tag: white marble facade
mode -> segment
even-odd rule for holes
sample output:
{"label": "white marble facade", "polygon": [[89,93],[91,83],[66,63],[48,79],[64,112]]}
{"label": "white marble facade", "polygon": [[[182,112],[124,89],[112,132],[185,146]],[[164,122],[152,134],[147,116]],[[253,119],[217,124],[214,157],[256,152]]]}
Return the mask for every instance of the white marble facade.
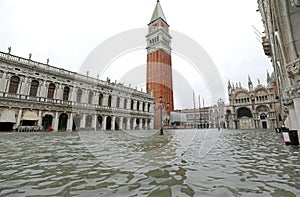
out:
{"label": "white marble facade", "polygon": [[282,111],[284,122],[287,128],[298,130],[300,135],[300,24],[300,1],[298,0],[268,1],[258,0],[259,11],[261,12],[262,20],[265,29],[264,32],[263,47],[266,54],[272,63],[277,81],[280,99],[283,107]]}
{"label": "white marble facade", "polygon": [[45,130],[51,126],[56,131],[100,130],[118,130],[125,129],[129,130],[138,129],[153,129],[153,106],[154,100],[153,96],[117,83],[113,83],[109,80],[105,81],[100,80],[52,66],[9,54],[0,51],[0,130],[13,130],[23,126],[43,126]]}
{"label": "white marble facade", "polygon": [[267,86],[260,84],[260,80],[258,80],[258,84],[254,87],[249,75],[248,80],[248,88],[242,87],[240,82],[235,84],[228,81],[228,85],[229,105],[225,107],[225,117],[226,127],[230,129],[264,129],[277,128],[282,126],[281,104],[278,95],[277,90],[277,86],[275,82],[274,75],[271,76],[267,73]]}

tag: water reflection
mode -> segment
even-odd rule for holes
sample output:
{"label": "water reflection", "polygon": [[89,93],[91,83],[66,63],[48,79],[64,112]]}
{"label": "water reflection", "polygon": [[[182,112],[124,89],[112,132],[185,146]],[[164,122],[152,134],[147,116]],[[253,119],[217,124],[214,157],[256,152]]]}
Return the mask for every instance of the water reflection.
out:
{"label": "water reflection", "polygon": [[280,134],[267,130],[249,131],[227,130],[187,130],[185,131],[166,131],[164,137],[153,131],[145,132],[130,131],[66,133],[0,133],[0,196],[32,196],[36,195],[63,196],[242,196],[300,196],[300,164],[299,147],[284,146]]}

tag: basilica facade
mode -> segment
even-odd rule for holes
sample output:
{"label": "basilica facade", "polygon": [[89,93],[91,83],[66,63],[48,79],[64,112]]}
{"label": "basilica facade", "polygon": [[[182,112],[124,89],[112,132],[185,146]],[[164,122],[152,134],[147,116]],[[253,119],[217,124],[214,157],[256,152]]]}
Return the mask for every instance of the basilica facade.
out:
{"label": "basilica facade", "polygon": [[0,131],[11,131],[23,127],[37,127],[45,129],[50,128],[56,131],[100,130],[143,129],[152,129],[154,115],[153,111],[154,97],[151,95],[125,86],[116,82],[112,82],[108,79],[104,81],[52,66],[31,60],[31,55],[27,59],[10,54],[10,48],[8,53],[0,52]]}
{"label": "basilica facade", "polygon": [[228,81],[228,85],[229,105],[225,106],[225,117],[226,127],[230,129],[264,129],[277,128],[282,126],[281,104],[279,98],[277,88],[275,81],[274,75],[270,76],[268,72],[267,77],[267,85],[262,85],[258,79],[258,85],[254,87],[249,75],[248,80],[248,88],[242,87],[240,82],[235,84]]}

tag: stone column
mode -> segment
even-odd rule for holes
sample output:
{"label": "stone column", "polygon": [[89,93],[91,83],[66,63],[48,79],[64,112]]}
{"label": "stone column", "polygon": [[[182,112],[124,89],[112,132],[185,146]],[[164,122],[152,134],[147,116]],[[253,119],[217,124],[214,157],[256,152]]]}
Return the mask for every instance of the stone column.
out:
{"label": "stone column", "polygon": [[62,97],[60,97],[61,90],[61,86],[63,85],[60,84],[55,84],[56,88],[55,89],[54,95],[54,99],[61,100],[62,100]]}
{"label": "stone column", "polygon": [[67,127],[67,131],[72,131],[73,125],[73,113],[70,113],[70,115],[68,119]]}
{"label": "stone column", "polygon": [[112,116],[111,126],[111,130],[114,131],[115,129],[115,121],[116,117],[114,116]]}
{"label": "stone column", "polygon": [[140,119],[140,123],[138,129],[141,130],[142,130],[142,124],[143,126],[142,119],[141,117]]}
{"label": "stone column", "polygon": [[54,131],[58,131],[58,126],[59,122],[58,117],[58,112],[56,112],[55,115],[54,124],[53,129],[54,127]]}
{"label": "stone column", "polygon": [[37,97],[41,97],[45,98],[46,97],[45,93],[46,89],[46,81],[41,81],[38,89]]}
{"label": "stone column", "polygon": [[86,122],[86,114],[84,114],[83,113],[81,122],[80,126],[81,128],[85,128]]}
{"label": "stone column", "polygon": [[120,117],[119,127],[121,131],[122,129],[123,131],[123,117]]}
{"label": "stone column", "polygon": [[297,125],[295,121],[297,119],[295,109],[293,107],[289,107],[288,111],[289,115],[287,121],[288,119],[288,123],[286,123],[285,127],[286,126],[291,129],[297,129]]}
{"label": "stone column", "polygon": [[136,118],[134,118],[133,121],[133,130],[137,129],[136,128]]}
{"label": "stone column", "polygon": [[16,128],[18,128],[20,125],[21,120],[22,116],[22,109],[19,109],[17,120],[16,124]]}
{"label": "stone column", "polygon": [[0,80],[0,91],[3,92],[7,92],[6,88],[7,86],[7,82],[8,84],[9,80],[8,78],[7,80],[6,73],[3,73],[3,75],[1,79]]}
{"label": "stone column", "polygon": [[149,111],[149,112],[153,113],[154,111],[154,104],[150,104]]}
{"label": "stone column", "polygon": [[92,90],[93,94],[92,103],[90,104],[95,105],[98,103],[97,97],[97,93],[93,91]]}
{"label": "stone column", "polygon": [[82,95],[81,102],[84,103],[88,103],[88,93],[89,93],[87,89],[82,89]]}
{"label": "stone column", "polygon": [[25,76],[23,80],[21,76],[20,78],[19,86],[18,88],[18,92],[16,93],[27,95],[28,91],[27,90],[28,83],[26,82],[28,82],[28,78],[26,77]]}
{"label": "stone column", "polygon": [[92,123],[92,126],[96,132],[97,128],[97,116],[95,113],[94,116]]}
{"label": "stone column", "polygon": [[106,122],[107,116],[104,115],[102,121],[102,130],[105,131],[106,129]]}
{"label": "stone column", "polygon": [[108,106],[108,99],[109,95],[105,94],[103,94],[103,97],[102,106]]}
{"label": "stone column", "polygon": [[234,122],[234,129],[238,129],[238,121],[236,119]]}
{"label": "stone column", "polygon": [[38,126],[42,126],[42,112],[43,111],[39,110],[38,115],[39,120],[38,121]]}
{"label": "stone column", "polygon": [[75,96],[74,93],[75,95],[75,90],[74,92],[75,88],[76,87],[70,87],[70,96],[69,101],[74,102],[75,102],[75,98],[74,100]]}
{"label": "stone column", "polygon": [[295,126],[299,133],[300,131],[300,98],[294,98],[293,101],[295,109],[295,113],[296,117],[295,117],[296,119],[292,121],[295,122]]}
{"label": "stone column", "polygon": [[154,129],[154,119],[152,117],[150,120],[150,129]]}
{"label": "stone column", "polygon": [[120,98],[119,108],[123,109],[124,107],[124,99],[125,98],[121,97]]}
{"label": "stone column", "polygon": [[273,128],[278,128],[278,126],[276,120],[273,120]]}
{"label": "stone column", "polygon": [[130,130],[130,118],[128,116],[126,126],[126,130]]}
{"label": "stone column", "polygon": [[112,95],[111,96],[111,107],[114,108],[116,107],[116,97]]}
{"label": "stone column", "polygon": [[94,104],[97,105],[99,104],[99,93],[96,93],[94,97]]}

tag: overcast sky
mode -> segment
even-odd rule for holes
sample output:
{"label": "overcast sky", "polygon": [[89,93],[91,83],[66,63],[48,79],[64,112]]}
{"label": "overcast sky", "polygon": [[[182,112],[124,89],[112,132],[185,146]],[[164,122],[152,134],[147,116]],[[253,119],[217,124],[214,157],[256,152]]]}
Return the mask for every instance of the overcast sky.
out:
{"label": "overcast sky", "polygon": [[[45,62],[48,57],[51,65],[73,71],[78,72],[89,54],[104,41],[115,35],[125,31],[137,28],[145,28],[150,21],[157,0],[80,0],[0,0],[0,50],[6,52],[8,46],[12,46],[12,54],[25,57],[31,52],[33,60]],[[209,55],[218,69],[224,84],[225,94],[228,79],[235,82],[239,81],[246,87],[248,74],[252,77],[252,81],[256,84],[259,77],[264,84],[266,77],[266,70],[273,71],[269,60],[264,54],[261,44],[257,39],[252,26],[255,26],[261,33],[263,29],[260,15],[257,11],[257,2],[252,0],[245,1],[237,0],[230,0],[226,1],[220,0],[213,1],[195,0],[161,0],[161,5],[171,29],[184,34],[200,45]],[[129,54],[117,60],[114,64],[133,64],[140,65],[146,63],[146,49],[141,52]],[[207,104],[216,103],[205,93],[205,85],[202,79],[197,80],[189,79],[196,93],[207,99]],[[173,66],[184,70],[184,64],[190,64],[174,54],[173,59]],[[192,102],[180,104],[175,104],[178,108],[192,107]],[[113,80],[121,78],[115,72],[106,73]],[[227,94],[223,97],[227,102]]]}

